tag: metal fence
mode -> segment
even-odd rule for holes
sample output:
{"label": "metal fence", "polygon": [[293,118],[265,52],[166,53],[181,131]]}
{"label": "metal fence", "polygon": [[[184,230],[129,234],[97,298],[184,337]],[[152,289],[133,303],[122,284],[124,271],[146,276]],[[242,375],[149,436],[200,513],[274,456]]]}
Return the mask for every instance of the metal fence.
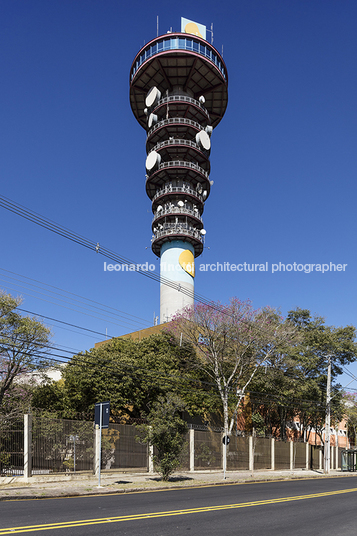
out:
{"label": "metal fence", "polygon": [[195,446],[194,465],[194,469],[222,469],[222,456],[221,441],[222,437],[221,433],[209,430],[203,431],[195,430],[195,437],[194,442]]}
{"label": "metal fence", "polygon": [[23,474],[24,460],[24,420],[7,423],[1,423],[0,428],[0,476],[14,476]]}
{"label": "metal fence", "polygon": [[320,455],[321,447],[319,446],[311,445],[310,448],[310,469],[317,470],[320,468],[320,459],[321,453]]}
{"label": "metal fence", "polygon": [[62,472],[88,470],[93,470],[93,458],[94,454],[93,433],[93,422],[57,419],[39,416],[34,416],[32,428],[32,470],[33,474],[43,474],[55,472]]}
{"label": "metal fence", "polygon": [[[29,433],[25,433],[23,421],[0,424],[0,474],[4,476],[24,474],[24,459],[31,452],[32,474],[43,474],[97,470],[99,466],[98,442],[95,442],[95,431],[93,422],[74,420],[65,420],[52,418],[38,414],[32,417],[32,428]],[[322,454],[321,447],[298,442],[279,441],[271,438],[240,436],[231,435],[227,451],[227,470],[234,470],[295,469],[308,467],[318,471],[322,466]],[[109,428],[102,430],[101,451],[101,470],[116,470],[149,471],[151,466],[149,446],[138,441],[139,432],[135,426],[128,424],[118,424],[110,423]],[[190,430],[186,435],[179,469],[184,470],[221,470],[223,465],[222,431],[218,429],[195,429]],[[331,467],[335,468],[336,449],[331,447]],[[338,448],[339,463],[344,449]],[[25,470],[30,472],[30,463]]]}
{"label": "metal fence", "polygon": [[249,437],[231,436],[227,456],[227,470],[249,470]]}
{"label": "metal fence", "polygon": [[124,469],[129,468],[137,470],[147,471],[148,467],[148,446],[137,441],[138,432],[135,426],[122,424],[110,424],[108,429],[102,430],[102,442],[101,467],[103,470],[116,469]]}
{"label": "metal fence", "polygon": [[296,468],[306,468],[306,444],[301,442],[295,442],[293,445],[293,467]]}
{"label": "metal fence", "polygon": [[284,441],[275,441],[275,469],[290,469],[290,442]]}
{"label": "metal fence", "polygon": [[254,469],[271,469],[271,439],[267,438],[255,437],[253,439],[254,464]]}

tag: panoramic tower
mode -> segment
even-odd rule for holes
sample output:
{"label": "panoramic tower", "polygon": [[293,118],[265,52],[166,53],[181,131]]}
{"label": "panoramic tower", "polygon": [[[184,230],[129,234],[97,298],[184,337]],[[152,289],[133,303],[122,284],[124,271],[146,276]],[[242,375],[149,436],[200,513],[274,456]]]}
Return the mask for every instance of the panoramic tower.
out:
{"label": "panoramic tower", "polygon": [[210,161],[211,137],[213,129],[222,119],[227,105],[228,95],[227,90],[228,78],[225,64],[219,53],[206,39],[204,26],[182,19],[180,33],[172,32],[156,37],[139,51],[132,64],[130,74],[130,101],[132,110],[139,123],[147,131],[146,146],[146,192],[152,202],[152,250],[160,259],[160,323],[169,321],[175,313],[187,305],[192,305],[194,301],[194,259],[203,252],[205,232],[202,217],[205,203],[213,183],[210,179]]}

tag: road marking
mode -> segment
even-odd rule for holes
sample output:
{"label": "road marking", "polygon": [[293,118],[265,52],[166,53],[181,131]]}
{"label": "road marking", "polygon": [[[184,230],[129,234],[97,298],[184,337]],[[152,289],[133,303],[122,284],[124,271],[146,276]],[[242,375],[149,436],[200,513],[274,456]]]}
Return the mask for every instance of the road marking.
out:
{"label": "road marking", "polygon": [[349,493],[357,492],[357,487],[348,489],[303,495],[256,501],[242,503],[203,507],[169,511],[137,514],[134,514],[125,516],[109,517],[68,522],[63,522],[48,524],[24,526],[20,527],[12,527],[0,529],[0,536],[8,534],[19,534],[27,532],[44,531],[65,528],[72,528],[90,525],[95,525],[111,523],[116,523],[126,521],[132,521],[146,519],[167,517],[216,511],[242,508],[282,503],[287,502],[311,499]]}

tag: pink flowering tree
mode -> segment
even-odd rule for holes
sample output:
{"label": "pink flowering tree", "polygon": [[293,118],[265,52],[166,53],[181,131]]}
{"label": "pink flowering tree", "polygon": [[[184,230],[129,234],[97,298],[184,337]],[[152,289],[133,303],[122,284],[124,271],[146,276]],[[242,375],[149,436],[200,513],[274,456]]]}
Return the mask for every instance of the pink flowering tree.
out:
{"label": "pink flowering tree", "polygon": [[[15,309],[21,304],[21,299],[15,298],[9,294],[4,293],[0,291],[0,413],[5,411],[9,406],[11,396],[22,398],[25,396],[22,392],[24,390],[18,380],[21,375],[32,372],[36,368],[40,368],[49,363],[49,344],[50,330],[35,318],[21,316]],[[29,383],[27,378],[25,383]]]}
{"label": "pink flowering tree", "polygon": [[[207,305],[199,303],[192,307],[187,307],[175,316],[168,329],[179,339],[184,339],[190,342],[196,350],[199,357],[199,365],[214,382],[221,397],[224,421],[224,436],[230,435],[234,425],[238,408],[250,383],[258,369],[263,365],[268,365],[271,358],[277,355],[283,355],[286,349],[292,345],[297,338],[297,329],[288,321],[283,319],[278,311],[269,307],[254,309],[249,301],[241,301],[233,297],[228,305],[214,303]],[[231,405],[232,395],[234,401]]]}

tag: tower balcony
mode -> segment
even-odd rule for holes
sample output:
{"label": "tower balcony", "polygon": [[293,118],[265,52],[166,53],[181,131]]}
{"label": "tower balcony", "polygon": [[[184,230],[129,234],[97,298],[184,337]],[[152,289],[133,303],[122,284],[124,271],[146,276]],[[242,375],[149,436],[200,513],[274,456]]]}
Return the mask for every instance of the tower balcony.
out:
{"label": "tower balcony", "polygon": [[162,171],[175,168],[176,172],[181,168],[193,170],[208,180],[209,178],[209,173],[207,172],[201,167],[197,164],[193,162],[182,160],[176,160],[174,161],[170,161],[161,163],[156,170],[148,171],[148,180],[152,180],[150,179],[155,175],[162,175]]}
{"label": "tower balcony", "polygon": [[[208,197],[209,193],[208,189],[207,194],[203,199],[203,192],[199,193],[197,189],[194,189],[188,186],[180,186],[164,185],[166,186],[156,191],[152,198],[153,210],[154,206],[163,201],[163,199],[168,199],[168,201],[172,200],[178,197],[183,197],[183,196],[191,198],[191,201],[198,204],[201,204],[201,212],[202,214],[204,200]],[[202,187],[199,189],[202,190]]]}
{"label": "tower balcony", "polygon": [[178,114],[187,118],[195,120],[201,123],[210,124],[210,117],[206,108],[198,100],[185,95],[175,94],[160,99],[157,104],[157,105],[149,111],[155,114],[162,115],[166,113],[169,108],[171,116]]}
{"label": "tower balcony", "polygon": [[153,146],[162,141],[166,140],[170,137],[179,138],[194,139],[197,133],[204,129],[206,125],[201,124],[196,121],[182,117],[175,117],[173,118],[164,119],[159,121],[148,130],[146,144],[148,150],[151,150]]}
{"label": "tower balcony", "polygon": [[152,220],[152,224],[158,223],[163,217],[178,216],[176,215],[184,216],[188,216],[196,220],[195,224],[199,223],[202,225],[198,225],[199,229],[203,227],[203,221],[198,208],[194,209],[190,209],[185,207],[176,207],[175,206],[168,208],[164,208],[161,210],[156,210],[156,211]]}
{"label": "tower balcony", "polygon": [[198,256],[202,253],[204,245],[204,237],[199,230],[185,223],[166,223],[153,233],[152,242],[152,250],[155,255],[159,257],[163,243],[174,240],[183,240],[187,241],[193,245],[196,258]]}
{"label": "tower balcony", "polygon": [[158,143],[153,147],[152,151],[159,152],[163,161],[168,161],[175,160],[174,156],[176,156],[176,160],[194,161],[208,173],[210,172],[209,149],[208,151],[201,148],[196,142],[187,139],[171,138]]}
{"label": "tower balcony", "polygon": [[172,188],[179,182],[185,182],[192,187],[196,187],[197,184],[200,184],[204,192],[209,192],[210,188],[210,183],[208,174],[201,168],[194,163],[183,161],[172,162],[167,162],[160,165],[161,167],[148,176],[146,182],[146,189],[148,197],[152,200],[157,190],[162,188],[167,185],[168,189]]}

